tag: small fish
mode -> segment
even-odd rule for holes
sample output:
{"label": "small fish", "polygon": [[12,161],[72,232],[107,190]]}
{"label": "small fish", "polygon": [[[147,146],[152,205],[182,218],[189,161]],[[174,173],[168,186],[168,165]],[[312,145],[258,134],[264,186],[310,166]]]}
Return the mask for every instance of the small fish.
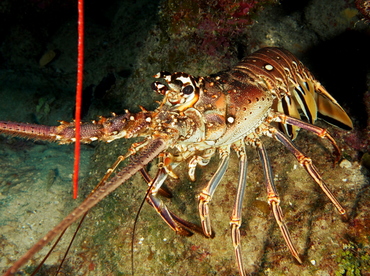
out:
{"label": "small fish", "polygon": [[40,58],[39,63],[40,68],[43,68],[48,64],[55,59],[56,56],[56,52],[54,50],[50,50],[45,53],[44,53],[42,57]]}
{"label": "small fish", "polygon": [[50,190],[52,186],[55,182],[59,174],[58,169],[56,168],[54,169],[50,169],[47,176],[46,187],[48,192]]}

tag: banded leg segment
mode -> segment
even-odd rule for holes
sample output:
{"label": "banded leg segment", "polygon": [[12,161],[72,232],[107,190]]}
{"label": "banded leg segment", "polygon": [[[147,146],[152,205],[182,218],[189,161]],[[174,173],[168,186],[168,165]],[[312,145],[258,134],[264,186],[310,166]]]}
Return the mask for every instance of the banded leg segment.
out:
{"label": "banded leg segment", "polygon": [[173,230],[177,233],[184,236],[191,236],[193,233],[189,229],[197,232],[203,234],[202,229],[198,226],[190,222],[184,220],[180,218],[170,211],[167,207],[162,200],[157,197],[157,193],[161,191],[161,186],[166,179],[168,175],[165,169],[162,167],[158,170],[157,174],[153,180],[150,179],[149,175],[146,174],[146,177],[144,178],[148,184],[150,189],[146,198],[147,202],[154,208],[161,217],[170,227]]}
{"label": "banded leg segment", "polygon": [[306,130],[312,132],[316,135],[322,138],[326,138],[333,145],[335,152],[336,159],[335,162],[336,163],[339,161],[341,154],[340,150],[336,142],[332,136],[330,135],[326,129],[316,126],[293,117],[291,117],[281,113],[275,113],[273,118],[272,121],[281,123],[293,125]]}
{"label": "banded leg segment", "polygon": [[280,206],[280,198],[277,191],[273,180],[272,171],[269,159],[266,151],[261,141],[256,141],[255,144],[257,148],[260,159],[262,164],[267,192],[268,202],[271,207],[276,221],[280,229],[286,243],[291,253],[296,259],[299,263],[303,263],[302,262],[296,249],[293,243],[288,229],[284,221],[283,214],[282,210]]}
{"label": "banded leg segment", "polygon": [[148,204],[156,210],[156,211],[172,230],[181,235],[186,236],[190,236],[193,234],[191,231],[204,235],[201,227],[183,219],[179,217],[169,210],[162,200],[156,196],[159,194],[168,198],[172,197],[171,192],[167,190],[162,188],[162,185],[168,176],[177,177],[172,170],[174,168],[179,164],[182,159],[175,158],[167,152],[162,152],[158,157],[159,161],[157,167],[158,165],[158,170],[156,176],[152,179],[151,177],[144,168],[139,171],[150,188],[147,194],[146,200]]}
{"label": "banded leg segment", "polygon": [[239,270],[240,276],[245,276],[246,275],[243,264],[242,257],[241,242],[240,227],[242,223],[242,208],[243,198],[245,193],[247,173],[247,157],[245,149],[245,146],[243,142],[238,142],[233,145],[233,149],[235,150],[238,155],[239,159],[239,176],[237,190],[237,194],[230,222],[231,227],[232,239],[233,244],[237,263]]}
{"label": "banded leg segment", "polygon": [[208,237],[213,237],[212,230],[210,221],[209,208],[209,204],[213,196],[216,189],[225,173],[228,166],[230,154],[230,147],[228,146],[220,149],[220,153],[221,159],[219,166],[217,170],[211,179],[208,183],[206,188],[203,189],[199,196],[199,203],[198,207],[200,215],[201,221],[202,226],[204,234]]}
{"label": "banded leg segment", "polygon": [[327,196],[338,210],[340,214],[344,215],[346,212],[345,210],[329,189],[326,184],[323,180],[319,173],[317,169],[312,162],[311,158],[304,155],[293,143],[287,136],[278,130],[273,127],[270,127],[269,131],[275,139],[284,145],[295,157],[301,166],[305,168],[308,173],[320,187]]}

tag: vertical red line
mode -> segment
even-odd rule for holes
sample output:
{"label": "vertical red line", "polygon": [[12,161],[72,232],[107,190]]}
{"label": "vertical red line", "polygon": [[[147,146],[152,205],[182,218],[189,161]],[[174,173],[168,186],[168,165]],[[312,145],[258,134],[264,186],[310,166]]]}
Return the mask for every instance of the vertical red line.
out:
{"label": "vertical red line", "polygon": [[73,198],[76,199],[78,194],[78,179],[80,160],[80,132],[81,110],[83,79],[84,55],[84,5],[83,0],[78,0],[78,49],[77,72],[76,97],[75,120],[75,140],[74,162],[73,185]]}

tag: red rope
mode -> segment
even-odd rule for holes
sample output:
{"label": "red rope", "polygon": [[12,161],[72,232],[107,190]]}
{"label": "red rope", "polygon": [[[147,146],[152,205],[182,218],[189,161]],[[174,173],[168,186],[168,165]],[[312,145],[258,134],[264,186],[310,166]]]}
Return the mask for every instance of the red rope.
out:
{"label": "red rope", "polygon": [[78,194],[78,179],[80,160],[80,132],[81,110],[83,79],[84,55],[84,5],[83,0],[78,0],[78,50],[77,73],[76,96],[75,121],[75,134],[76,142],[75,140],[74,162],[73,185],[73,198],[76,199]]}

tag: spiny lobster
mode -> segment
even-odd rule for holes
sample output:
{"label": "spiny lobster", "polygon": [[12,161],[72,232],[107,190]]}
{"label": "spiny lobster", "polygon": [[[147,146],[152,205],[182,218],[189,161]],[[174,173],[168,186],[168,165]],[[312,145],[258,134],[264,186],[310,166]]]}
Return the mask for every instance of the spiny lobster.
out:
{"label": "spiny lobster", "polygon": [[[289,52],[283,49],[270,47],[262,49],[245,58],[232,69],[208,77],[195,77],[182,72],[170,73],[162,71],[153,77],[165,79],[167,85],[157,81],[152,84],[152,89],[163,96],[163,100],[155,111],[142,110],[135,114],[127,111],[122,115],[117,115],[81,125],[81,142],[88,143],[95,140],[110,142],[116,139],[138,137],[144,137],[143,141],[133,144],[127,154],[119,158],[112,168],[116,168],[121,161],[130,157],[130,162],[108,181],[111,170],[86,200],[40,240],[4,274],[12,275],[45,245],[110,193],[136,173],[140,171],[149,185],[146,200],[175,232],[188,237],[195,231],[211,238],[214,234],[211,225],[210,202],[228,166],[231,149],[235,151],[239,158],[239,177],[235,201],[230,222],[232,241],[240,275],[246,275],[242,257],[240,228],[242,221],[242,207],[247,175],[247,163],[246,146],[254,147],[257,151],[261,161],[264,174],[268,202],[285,241],[291,253],[300,264],[302,261],[294,245],[283,217],[279,196],[276,188],[268,155],[260,138],[266,136],[273,138],[285,146],[320,187],[342,215],[346,214],[345,210],[330,191],[309,157],[303,154],[292,141],[297,135],[300,128],[307,130],[322,138],[327,139],[333,145],[337,161],[340,157],[340,151],[334,139],[326,130],[313,124],[320,115],[331,123],[348,130],[352,129],[352,122],[343,109],[301,62]],[[220,157],[220,163],[217,170],[199,195],[199,211],[202,228],[182,219],[169,210],[157,196],[168,175],[176,179],[175,167],[183,162],[188,162],[188,174],[191,180],[195,181],[195,170],[198,165],[206,166],[217,151]],[[75,124],[64,122],[58,126],[48,126],[0,121],[0,133],[37,140],[55,141],[62,144],[75,142]],[[145,166],[158,156],[157,174],[152,178],[146,173]],[[300,120],[303,115],[308,122]]]}

